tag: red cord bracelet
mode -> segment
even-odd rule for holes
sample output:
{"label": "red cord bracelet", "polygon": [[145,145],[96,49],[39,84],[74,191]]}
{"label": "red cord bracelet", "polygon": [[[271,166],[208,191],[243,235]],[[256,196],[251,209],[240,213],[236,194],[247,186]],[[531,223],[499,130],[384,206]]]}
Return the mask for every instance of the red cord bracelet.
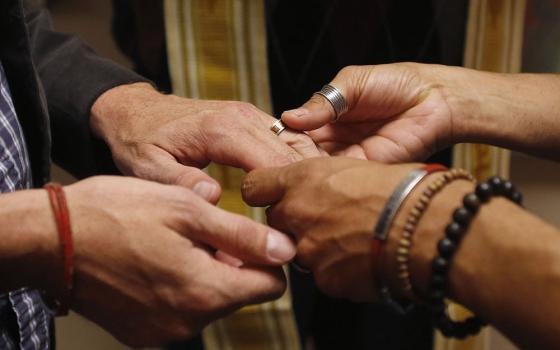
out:
{"label": "red cord bracelet", "polygon": [[65,195],[63,189],[60,184],[54,183],[47,183],[44,187],[48,194],[55,218],[59,236],[61,252],[63,257],[63,275],[65,288],[64,292],[63,299],[58,301],[58,307],[57,314],[62,316],[68,314],[68,303],[73,286],[73,247],[72,232],[69,212]]}

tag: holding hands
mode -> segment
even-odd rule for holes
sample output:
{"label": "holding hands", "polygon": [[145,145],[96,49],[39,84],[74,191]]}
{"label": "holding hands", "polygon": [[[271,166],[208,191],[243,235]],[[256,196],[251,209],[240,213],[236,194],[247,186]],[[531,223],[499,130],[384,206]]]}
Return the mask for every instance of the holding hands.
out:
{"label": "holding hands", "polygon": [[[193,336],[211,321],[247,304],[260,302],[279,297],[285,289],[286,282],[280,265],[290,260],[296,252],[292,244],[284,234],[244,217],[227,212],[210,204],[189,190],[176,186],[158,184],[138,179],[115,177],[96,177],[65,187],[73,227],[74,255],[74,286],[69,304],[73,309],[99,324],[125,343],[134,346],[154,346]],[[48,232],[49,239],[41,275],[41,284],[53,297],[61,294],[60,276],[51,272],[59,270],[59,245],[53,220],[43,191],[30,191],[30,200],[42,206],[43,226],[28,231]],[[221,262],[213,256],[216,249],[245,260],[245,266],[239,267]],[[15,195],[5,195],[3,200],[22,198]]]}
{"label": "holding hands", "polygon": [[244,102],[195,100],[159,93],[148,84],[140,83],[113,88],[102,95],[93,106],[91,120],[92,130],[109,145],[116,165],[124,174],[168,184],[173,184],[190,188],[207,200],[213,203],[218,201],[221,191],[218,183],[200,169],[210,162],[237,167],[248,171],[258,167],[280,166],[309,157],[316,157],[322,155],[313,141],[305,134],[288,130],[277,136],[269,129],[276,120],[252,105]]}
{"label": "holding hands", "polygon": [[[190,336],[212,320],[242,306],[279,296],[286,287],[280,265],[292,259],[297,250],[285,233],[296,237],[298,262],[312,270],[318,286],[329,295],[360,301],[376,301],[379,288],[376,271],[386,280],[384,259],[372,264],[372,230],[389,196],[406,174],[420,166],[411,162],[424,159],[436,151],[457,142],[489,140],[494,143],[519,143],[523,138],[523,124],[494,118],[497,104],[480,104],[475,86],[486,78],[491,82],[494,76],[455,68],[404,63],[371,67],[347,67],[330,83],[345,96],[349,110],[333,123],[337,113],[325,98],[315,94],[303,107],[283,113],[282,120],[290,128],[276,134],[270,129],[276,120],[247,103],[194,100],[160,94],[145,83],[112,88],[98,99],[92,109],[91,127],[110,146],[115,163],[123,173],[170,185],[158,185],[140,180],[107,178],[87,180],[67,188],[71,211],[76,217],[76,285],[73,307],[131,345],[153,345]],[[211,205],[220,199],[219,184],[201,170],[211,161],[252,171],[244,181],[242,191],[245,201],[252,206],[268,206],[267,217],[274,230],[245,218],[225,212]],[[455,200],[471,188],[463,184],[448,197]],[[426,262],[434,247],[420,243],[420,250]],[[526,143],[536,151],[547,151],[540,142]],[[319,157],[327,153],[346,157]],[[442,205],[439,212],[450,210],[448,205]],[[395,227],[402,228],[403,222],[395,222]],[[114,300],[110,309],[104,302]],[[215,250],[223,253],[221,261]]]}
{"label": "holding hands", "polygon": [[267,211],[268,224],[284,232],[293,234],[297,241],[297,261],[313,271],[318,287],[330,296],[350,298],[355,301],[376,301],[378,287],[373,279],[372,252],[372,230],[385,203],[396,185],[410,170],[419,167],[415,164],[397,165],[389,165],[342,157],[311,159],[280,168],[259,169],[252,172],[245,178],[242,190],[245,201],[254,206],[270,206]]}

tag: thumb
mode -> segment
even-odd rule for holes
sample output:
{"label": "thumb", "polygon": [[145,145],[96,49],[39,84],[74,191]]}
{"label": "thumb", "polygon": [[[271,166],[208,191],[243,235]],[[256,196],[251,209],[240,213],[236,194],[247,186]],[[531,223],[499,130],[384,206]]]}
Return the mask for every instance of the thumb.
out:
{"label": "thumb", "polygon": [[336,115],[333,107],[322,95],[314,94],[303,106],[297,109],[286,111],[281,116],[282,121],[289,127],[296,130],[308,131],[317,129],[325,125],[334,120]]}
{"label": "thumb", "polygon": [[[301,107],[296,109],[287,111],[282,114],[282,121],[288,126],[293,129],[307,131],[317,129],[327,124],[335,119],[336,115],[334,108],[326,98],[318,94],[313,94],[311,98]],[[348,105],[351,111],[353,105],[355,90],[359,87],[354,83],[357,75],[363,74],[362,70],[357,67],[346,67],[340,71],[337,75],[329,84],[337,89],[345,98]]]}

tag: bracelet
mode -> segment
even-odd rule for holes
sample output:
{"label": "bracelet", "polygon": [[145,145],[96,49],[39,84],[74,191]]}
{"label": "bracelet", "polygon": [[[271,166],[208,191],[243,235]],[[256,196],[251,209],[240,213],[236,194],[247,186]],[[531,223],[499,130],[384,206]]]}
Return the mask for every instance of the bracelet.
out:
{"label": "bracelet", "polygon": [[428,175],[434,172],[446,170],[445,166],[438,164],[428,164],[421,168],[413,170],[400,182],[387,201],[380,215],[373,232],[372,251],[372,262],[374,278],[381,287],[379,291],[381,297],[384,302],[390,305],[402,315],[406,312],[405,308],[393,299],[388,287],[381,283],[379,276],[378,266],[383,256],[383,251],[382,246],[388,238],[389,230],[398,211],[405,200],[416,186]]}
{"label": "bracelet", "polygon": [[401,282],[401,286],[404,293],[414,300],[418,300],[412,286],[409,265],[410,254],[413,244],[413,237],[419,222],[432,199],[447,185],[456,180],[462,179],[474,182],[474,177],[466,171],[462,169],[453,169],[444,173],[430,184],[423,192],[413,207],[408,216],[400,239],[398,243],[396,257],[398,269],[398,277]]}
{"label": "bracelet", "polygon": [[512,183],[495,176],[476,186],[475,192],[465,195],[463,199],[463,205],[454,211],[451,223],[446,226],[445,235],[437,244],[437,253],[431,264],[431,275],[428,290],[430,309],[435,326],[441,331],[444,336],[461,339],[479,332],[485,323],[482,319],[476,316],[472,316],[463,321],[454,321],[449,317],[444,299],[448,288],[448,272],[452,263],[452,259],[472,220],[482,204],[486,203],[494,196],[502,196],[521,206],[523,196],[515,188]]}
{"label": "bracelet", "polygon": [[63,189],[60,184],[54,183],[47,183],[44,187],[48,194],[49,198],[56,222],[59,236],[61,252],[63,257],[63,277],[65,289],[64,290],[63,301],[58,300],[57,305],[57,315],[63,316],[68,314],[68,304],[73,286],[73,249],[72,232],[69,212],[65,195]]}

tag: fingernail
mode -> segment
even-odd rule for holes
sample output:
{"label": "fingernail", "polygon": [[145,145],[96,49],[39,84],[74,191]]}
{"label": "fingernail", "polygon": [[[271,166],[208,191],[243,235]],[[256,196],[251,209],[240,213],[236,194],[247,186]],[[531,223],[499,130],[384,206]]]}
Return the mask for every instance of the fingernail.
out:
{"label": "fingernail", "polygon": [[197,183],[192,190],[200,196],[206,199],[212,199],[215,194],[216,190],[218,189],[216,185],[212,183],[204,181]]}
{"label": "fingernail", "polygon": [[285,112],[285,113],[289,113],[294,115],[297,117],[302,117],[310,113],[309,112],[307,109],[303,108],[297,108],[299,109],[290,110]]}
{"label": "fingernail", "polygon": [[272,230],[268,232],[267,243],[267,256],[274,262],[278,262],[282,263],[287,262],[293,258],[296,254],[296,250],[294,244],[291,239],[287,236],[277,231],[272,231]]}

